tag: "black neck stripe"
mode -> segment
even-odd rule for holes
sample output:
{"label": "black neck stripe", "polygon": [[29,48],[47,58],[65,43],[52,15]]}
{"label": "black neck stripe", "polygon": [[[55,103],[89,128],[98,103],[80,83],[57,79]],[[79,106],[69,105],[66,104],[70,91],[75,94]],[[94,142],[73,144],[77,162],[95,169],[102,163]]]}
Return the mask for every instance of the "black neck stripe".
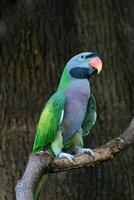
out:
{"label": "black neck stripe", "polygon": [[89,72],[89,69],[87,68],[81,67],[83,68],[79,67],[74,67],[76,68],[71,69],[70,73],[72,77],[79,79],[83,79],[88,78],[89,74],[88,76]]}

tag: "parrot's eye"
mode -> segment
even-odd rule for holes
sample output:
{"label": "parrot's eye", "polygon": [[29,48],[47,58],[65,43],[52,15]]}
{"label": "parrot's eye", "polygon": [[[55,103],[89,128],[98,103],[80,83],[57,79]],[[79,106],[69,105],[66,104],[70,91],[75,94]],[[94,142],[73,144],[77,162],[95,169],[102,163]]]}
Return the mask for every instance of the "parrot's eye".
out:
{"label": "parrot's eye", "polygon": [[81,55],[79,59],[81,60],[81,61],[85,59],[85,56],[83,55]]}

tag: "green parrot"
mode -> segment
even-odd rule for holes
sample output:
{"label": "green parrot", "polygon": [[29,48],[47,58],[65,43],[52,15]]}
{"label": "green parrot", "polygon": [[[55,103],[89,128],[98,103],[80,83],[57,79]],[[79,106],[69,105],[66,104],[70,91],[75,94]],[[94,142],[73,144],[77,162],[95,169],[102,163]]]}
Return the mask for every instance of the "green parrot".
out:
{"label": "green parrot", "polygon": [[62,74],[60,82],[56,92],[51,96],[43,110],[41,115],[37,129],[34,143],[32,151],[33,154],[38,154],[45,150],[50,150],[53,156],[61,158],[63,157],[68,159],[69,161],[73,161],[74,157],[73,153],[79,154],[80,153],[88,153],[94,156],[93,151],[89,148],[83,148],[83,137],[89,134],[92,127],[95,123],[97,114],[96,113],[96,103],[95,98],[91,91],[90,84],[90,79],[96,72],[100,72],[102,68],[102,64],[101,60],[97,54],[92,52],[85,52],[77,55],[70,59],[65,66],[64,70]]}

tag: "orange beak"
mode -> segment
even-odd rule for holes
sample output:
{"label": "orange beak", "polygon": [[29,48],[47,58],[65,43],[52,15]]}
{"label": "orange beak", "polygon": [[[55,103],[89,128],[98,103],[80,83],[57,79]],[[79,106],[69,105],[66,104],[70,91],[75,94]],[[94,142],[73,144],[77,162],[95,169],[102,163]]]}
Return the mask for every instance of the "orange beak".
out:
{"label": "orange beak", "polygon": [[98,71],[98,75],[102,69],[102,62],[99,57],[96,57],[92,58],[92,59],[89,64],[89,65],[94,68]]}

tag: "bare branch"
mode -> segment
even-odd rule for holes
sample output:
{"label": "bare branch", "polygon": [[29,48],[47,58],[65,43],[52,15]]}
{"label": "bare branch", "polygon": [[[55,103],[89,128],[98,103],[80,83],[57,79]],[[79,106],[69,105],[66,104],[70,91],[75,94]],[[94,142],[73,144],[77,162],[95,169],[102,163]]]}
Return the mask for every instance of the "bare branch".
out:
{"label": "bare branch", "polygon": [[36,156],[38,155],[30,155],[28,163],[24,174],[21,180],[17,183],[16,190],[16,196],[17,200],[33,200],[33,192],[36,185],[39,179],[42,175],[42,174],[51,173],[55,173],[69,170],[86,166],[97,164],[102,161],[105,161],[112,158],[114,155],[118,153],[123,149],[127,147],[131,144],[134,143],[134,116],[128,128],[119,137],[112,140],[108,142],[104,145],[98,148],[94,149],[95,157],[95,158],[87,154],[76,155],[75,157],[75,161],[73,163],[68,161],[67,159],[61,158],[63,159],[56,158],[52,160],[51,155],[49,152],[44,152],[43,154]]}

